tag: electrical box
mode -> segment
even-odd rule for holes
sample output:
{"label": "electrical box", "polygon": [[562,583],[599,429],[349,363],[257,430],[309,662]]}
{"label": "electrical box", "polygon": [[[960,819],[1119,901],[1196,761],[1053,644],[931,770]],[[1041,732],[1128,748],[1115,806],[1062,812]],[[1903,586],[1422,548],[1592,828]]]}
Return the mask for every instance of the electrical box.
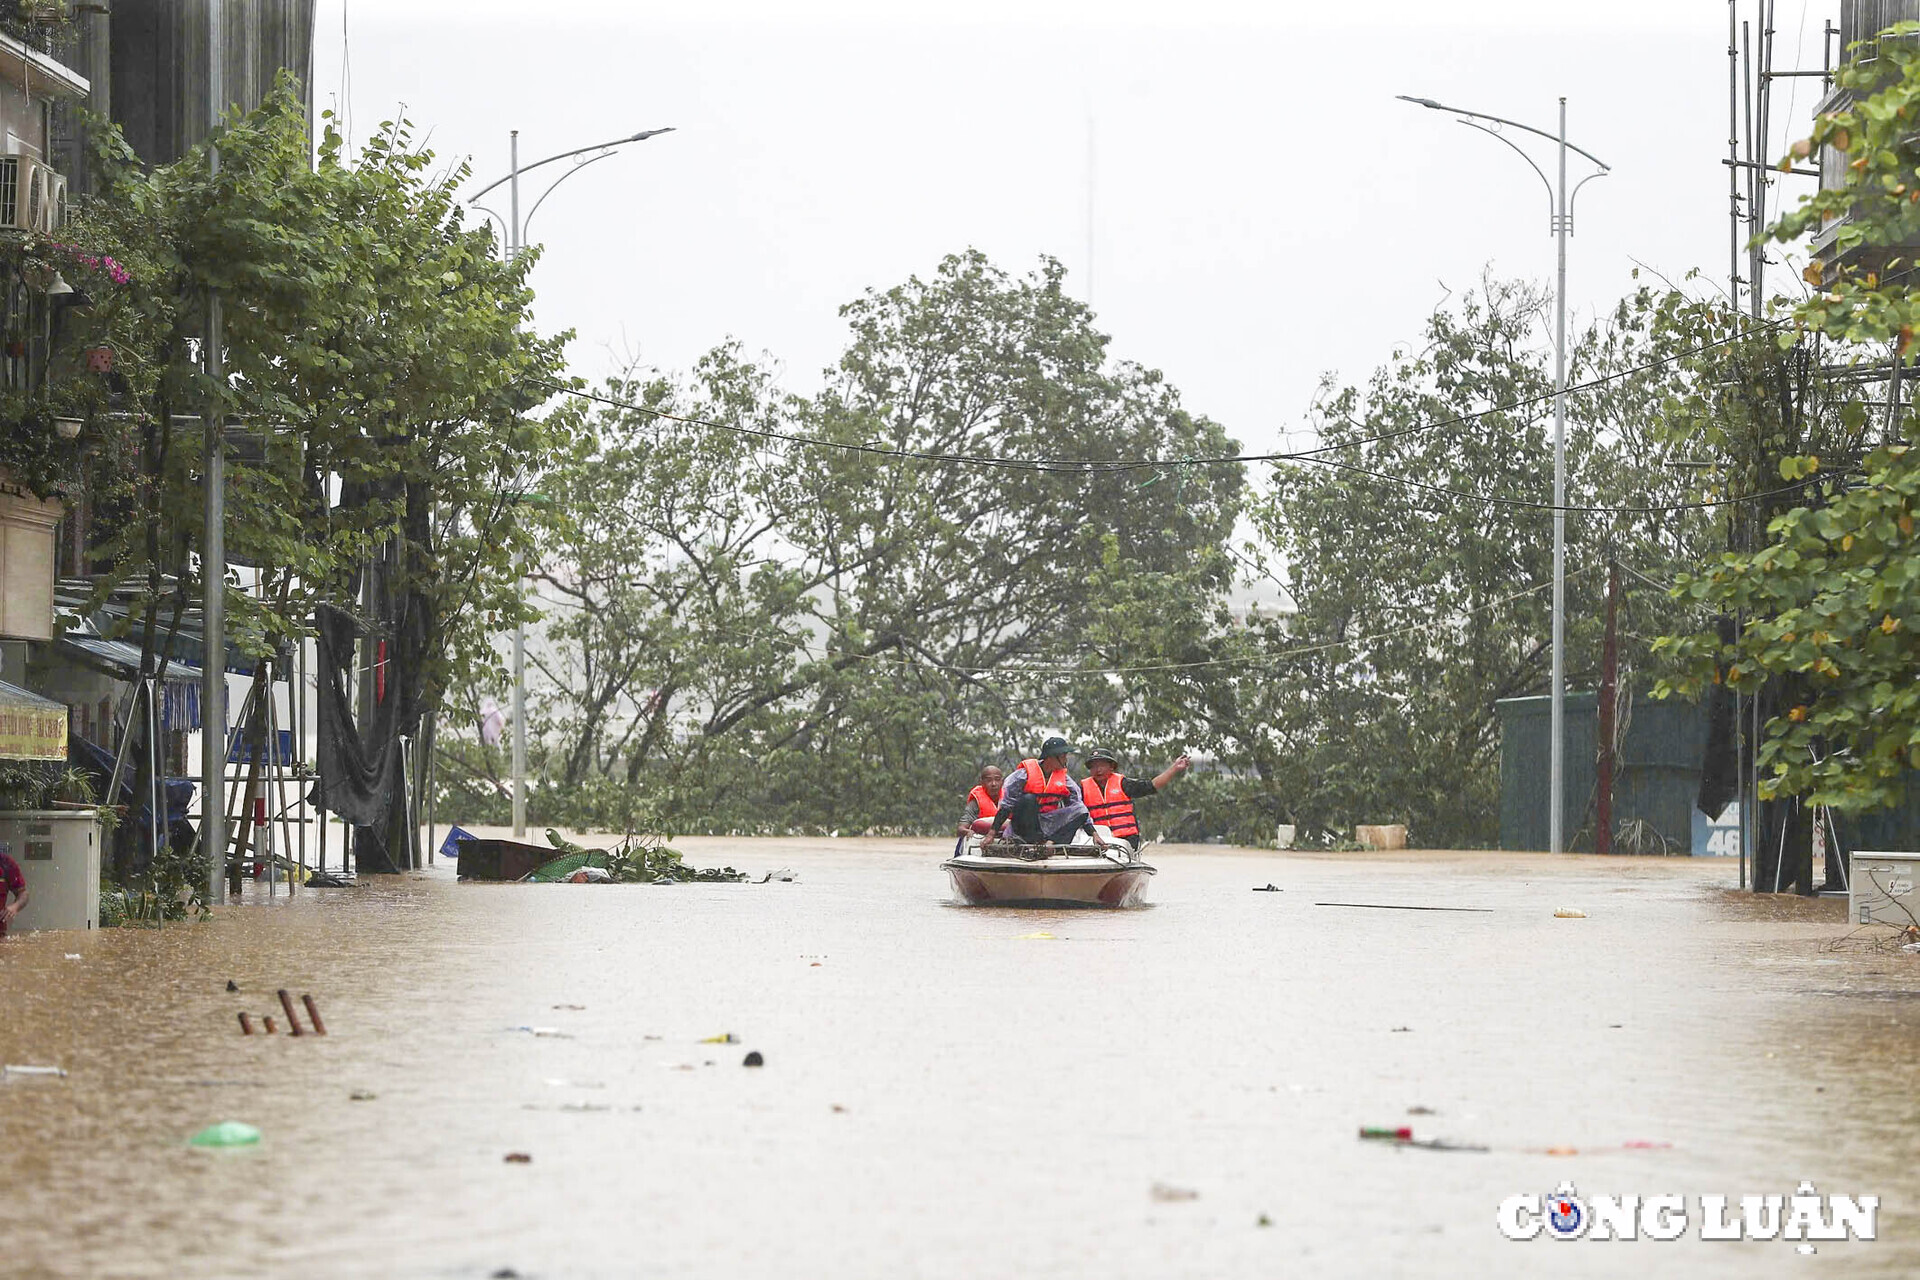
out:
{"label": "electrical box", "polygon": [[0,813],[0,851],[6,852],[22,870],[30,897],[11,927],[14,933],[51,929],[74,930],[97,930],[100,892],[102,835],[101,824],[93,811],[21,811]]}
{"label": "electrical box", "polygon": [[1849,868],[1850,917],[1857,924],[1886,924],[1901,927],[1920,926],[1920,895],[1915,894],[1916,884],[1920,884],[1920,852],[1885,852],[1856,850],[1850,855]]}

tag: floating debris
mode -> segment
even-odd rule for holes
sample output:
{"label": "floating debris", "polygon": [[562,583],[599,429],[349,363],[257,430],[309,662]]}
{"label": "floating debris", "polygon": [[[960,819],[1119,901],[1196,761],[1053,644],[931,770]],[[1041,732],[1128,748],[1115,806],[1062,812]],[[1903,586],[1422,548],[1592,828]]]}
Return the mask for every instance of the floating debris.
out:
{"label": "floating debris", "polygon": [[756,1068],[764,1065],[763,1055],[758,1051],[750,1051],[745,1056],[742,1066]]}
{"label": "floating debris", "polygon": [[229,979],[226,984],[226,991],[230,993],[237,993],[240,989],[234,980]]}
{"label": "floating debris", "polygon": [[1380,909],[1420,911],[1492,913],[1492,908],[1406,904],[1355,903],[1339,902],[1315,902],[1314,906],[1359,909]]}
{"label": "floating debris", "polygon": [[369,1091],[357,1090],[350,1093],[349,1100],[358,1102],[375,1100],[377,1095]]}
{"label": "floating debris", "polygon": [[65,1069],[55,1066],[19,1065],[9,1064],[0,1068],[0,1076],[66,1078],[68,1073]]}
{"label": "floating debris", "polygon": [[1056,936],[1049,932],[1041,931],[1037,931],[1025,934],[1018,935],[1016,940],[1056,940]]}
{"label": "floating debris", "polygon": [[1150,1192],[1151,1198],[1155,1201],[1164,1203],[1193,1201],[1199,1199],[1199,1193],[1195,1190],[1177,1187],[1157,1182],[1152,1185]]}
{"label": "floating debris", "polygon": [[189,1145],[202,1148],[225,1148],[258,1144],[261,1140],[261,1131],[250,1124],[234,1121],[226,1121],[208,1127],[193,1135],[189,1140]]}
{"label": "floating debris", "polygon": [[1577,908],[1563,907],[1555,910],[1554,917],[1565,919],[1580,919],[1587,918],[1587,913],[1583,910]]}
{"label": "floating debris", "polygon": [[1264,886],[1257,886],[1251,891],[1260,892],[1267,892],[1274,893],[1285,892],[1270,882]]}
{"label": "floating debris", "polygon": [[1403,1126],[1360,1126],[1359,1137],[1364,1140],[1411,1141],[1413,1136],[1411,1128]]}
{"label": "floating debris", "polygon": [[739,1043],[738,1037],[732,1033],[723,1033],[701,1039],[697,1043],[708,1044],[735,1044]]}
{"label": "floating debris", "polygon": [[503,1163],[528,1164],[532,1163],[532,1157],[529,1153],[521,1152],[509,1152],[503,1158]]}

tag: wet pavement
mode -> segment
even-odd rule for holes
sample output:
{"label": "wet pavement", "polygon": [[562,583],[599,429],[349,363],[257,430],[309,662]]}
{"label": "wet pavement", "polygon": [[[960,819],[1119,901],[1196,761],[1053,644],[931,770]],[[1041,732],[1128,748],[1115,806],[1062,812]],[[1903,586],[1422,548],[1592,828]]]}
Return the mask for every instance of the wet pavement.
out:
{"label": "wet pavement", "polygon": [[[1157,850],[1148,908],[1124,912],[1028,912],[952,906],[935,841],[687,839],[690,862],[797,871],[796,883],[661,886],[465,885],[438,869],[223,911],[211,925],[19,937],[0,946],[0,1062],[64,1066],[69,1076],[0,1082],[5,1276],[1060,1276],[1911,1275],[1919,1271],[1920,959],[1851,939],[1840,902],[1765,901],[1729,892],[1730,862],[1484,854],[1280,854],[1187,847]],[[1799,1251],[1787,1241],[1505,1241],[1494,1224],[1502,1199],[1572,1181],[1581,1194],[1662,1194],[1791,1194],[1804,1178],[1823,1192],[1879,1195],[1879,1240]],[[276,1014],[277,987],[314,994],[332,1034],[242,1038],[236,1013]],[[259,1146],[220,1152],[188,1148],[193,1132],[225,1119],[258,1126]],[[1442,1152],[1358,1140],[1362,1124],[1489,1148]],[[1326,902],[1482,908],[1419,912],[1315,905]]]}

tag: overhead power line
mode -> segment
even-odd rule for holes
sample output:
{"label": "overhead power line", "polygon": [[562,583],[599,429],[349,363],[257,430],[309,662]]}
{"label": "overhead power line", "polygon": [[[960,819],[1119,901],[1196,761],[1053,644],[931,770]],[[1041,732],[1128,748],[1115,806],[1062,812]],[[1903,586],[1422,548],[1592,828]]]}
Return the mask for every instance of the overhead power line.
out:
{"label": "overhead power line", "polygon": [[[840,441],[680,414],[551,380],[537,383],[554,392],[663,420],[750,437],[872,456],[1052,473],[1097,474],[1192,467],[1316,460],[1320,454],[1463,424],[1552,401],[1554,393],[1547,391],[1480,410],[1372,435],[1294,451],[1160,459],[1025,459],[910,449],[867,442]],[[1749,337],[1751,330],[1611,372],[1567,387],[1568,395],[1592,390]],[[1777,328],[1788,321],[1755,321],[1757,328]]]}

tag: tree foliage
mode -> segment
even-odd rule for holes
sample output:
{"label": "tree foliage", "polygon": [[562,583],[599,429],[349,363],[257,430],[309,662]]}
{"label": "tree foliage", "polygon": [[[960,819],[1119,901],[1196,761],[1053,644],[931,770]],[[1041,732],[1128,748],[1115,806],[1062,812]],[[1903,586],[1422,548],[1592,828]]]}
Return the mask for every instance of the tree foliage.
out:
{"label": "tree foliage", "polygon": [[[408,601],[412,640],[388,678],[422,712],[436,705],[448,679],[494,663],[490,633],[522,613],[512,562],[525,541],[512,498],[554,435],[534,414],[560,375],[562,338],[540,338],[529,323],[528,257],[504,262],[488,229],[467,227],[455,196],[464,168],[434,176],[432,153],[415,146],[406,121],[388,122],[354,155],[325,121],[316,158],[299,99],[285,77],[258,111],[235,117],[177,163],[146,168],[112,129],[94,129],[101,183],[55,251],[86,275],[89,304],[72,312],[67,353],[103,347],[114,355],[111,376],[66,358],[49,397],[88,418],[98,597],[132,586],[146,613],[141,638],[151,658],[164,631],[159,615],[199,596],[204,540],[199,417],[217,402],[231,452],[224,527],[230,562],[252,567],[245,586],[225,565],[230,643],[269,662],[311,631],[315,607],[328,604],[357,618],[370,647],[398,638],[397,614],[363,608],[362,576],[377,562],[387,596]],[[214,378],[203,358],[208,297],[216,290],[223,305],[222,371]]]}
{"label": "tree foliage", "polygon": [[[1832,410],[1824,433],[1782,433],[1769,455],[1772,486],[1792,489],[1794,499],[1773,504],[1752,541],[1681,578],[1681,594],[1749,622],[1731,645],[1710,633],[1680,635],[1662,643],[1682,668],[1670,685],[1689,692],[1719,679],[1742,691],[1768,690],[1769,723],[1760,750],[1761,798],[1796,796],[1846,809],[1871,809],[1904,800],[1912,770],[1920,766],[1920,699],[1914,688],[1920,585],[1912,539],[1920,465],[1910,446],[1910,427],[1887,407],[1871,415],[1854,394]],[[1819,116],[1811,137],[1795,145],[1787,162],[1827,147],[1844,180],[1807,198],[1769,231],[1781,243],[1811,242],[1816,251],[1806,276],[1816,290],[1790,310],[1797,328],[1780,332],[1776,344],[1812,366],[1890,359],[1910,368],[1920,299],[1912,291],[1911,247],[1920,242],[1920,188],[1912,184],[1920,153],[1911,124],[1920,108],[1920,24],[1900,24],[1839,70],[1836,82],[1853,96],[1850,107]]]}
{"label": "tree foliage", "polygon": [[1238,467],[1203,468],[1173,480],[1086,466],[1232,454],[1220,427],[1188,414],[1158,372],[1106,358],[1106,338],[1065,289],[1057,262],[1015,278],[973,253],[946,258],[930,278],[867,294],[844,308],[850,344],[816,396],[782,394],[769,371],[730,345],[713,351],[681,382],[655,376],[614,379],[571,453],[539,483],[560,515],[539,558],[548,593],[561,603],[548,626],[545,780],[555,796],[606,796],[608,787],[670,798],[673,821],[712,829],[916,827],[947,819],[956,784],[988,760],[1030,753],[1035,725],[1078,723],[1091,706],[1127,700],[1127,686],[1075,678],[1082,667],[1125,665],[1111,626],[1116,603],[1146,597],[1172,621],[1201,610],[1228,580],[1222,545],[1239,508]]}

